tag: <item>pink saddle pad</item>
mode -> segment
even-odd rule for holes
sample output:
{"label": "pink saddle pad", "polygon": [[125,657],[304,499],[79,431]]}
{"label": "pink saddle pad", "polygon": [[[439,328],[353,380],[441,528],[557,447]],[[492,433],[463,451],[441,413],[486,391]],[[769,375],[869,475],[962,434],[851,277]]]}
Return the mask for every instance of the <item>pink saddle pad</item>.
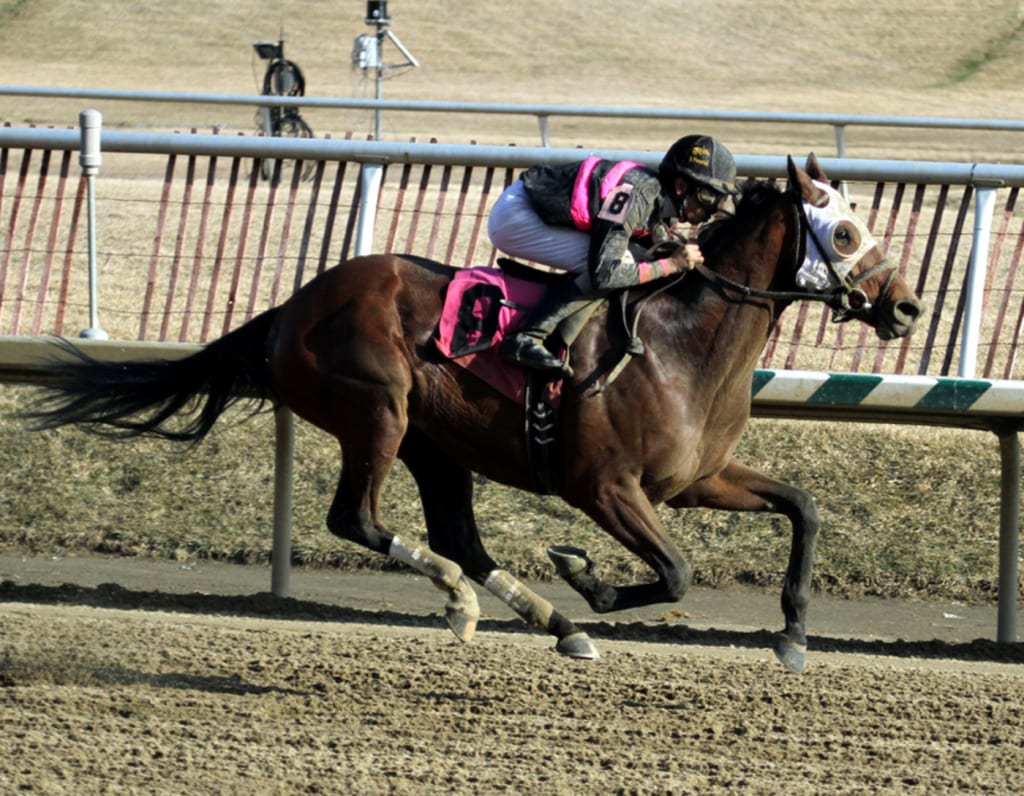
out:
{"label": "pink saddle pad", "polygon": [[505,335],[517,329],[525,312],[542,298],[547,287],[543,284],[511,277],[497,268],[475,267],[459,270],[448,288],[440,321],[437,346],[442,353],[505,395],[521,404],[525,403],[526,373],[524,368],[504,362],[498,348]]}

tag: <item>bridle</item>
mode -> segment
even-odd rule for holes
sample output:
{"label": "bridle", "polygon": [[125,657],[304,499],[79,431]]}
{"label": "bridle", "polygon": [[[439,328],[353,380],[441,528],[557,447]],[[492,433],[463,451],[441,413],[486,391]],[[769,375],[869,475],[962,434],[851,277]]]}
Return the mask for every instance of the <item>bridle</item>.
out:
{"label": "bridle", "polygon": [[846,322],[856,315],[872,311],[875,307],[859,285],[882,272],[889,272],[878,299],[885,300],[896,276],[896,267],[885,259],[871,267],[855,274],[850,271],[840,272],[820,240],[807,216],[804,199],[800,197],[792,206],[798,243],[795,249],[793,273],[798,271],[806,256],[804,232],[808,234],[822,260],[827,266],[833,289],[822,292],[762,290],[734,281],[715,272],[702,263],[695,266],[695,270],[711,282],[741,294],[743,299],[754,297],[786,302],[801,301],[820,301],[832,309],[832,321],[836,323]]}

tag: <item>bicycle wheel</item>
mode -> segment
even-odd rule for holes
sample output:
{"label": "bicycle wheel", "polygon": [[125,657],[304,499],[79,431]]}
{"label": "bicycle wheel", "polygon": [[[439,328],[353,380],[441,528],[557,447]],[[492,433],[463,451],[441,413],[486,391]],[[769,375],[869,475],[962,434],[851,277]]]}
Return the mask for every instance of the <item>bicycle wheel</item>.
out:
{"label": "bicycle wheel", "polygon": [[[313,138],[314,134],[307,122],[296,112],[286,112],[274,119],[274,127],[273,134],[280,137],[299,138]],[[263,160],[262,175],[264,179],[270,179],[274,175],[278,160]],[[301,177],[304,180],[310,177],[315,165],[312,161],[306,161],[303,166]],[[281,169],[282,175],[286,164],[281,161]]]}
{"label": "bicycle wheel", "polygon": [[305,79],[301,70],[294,62],[281,58],[270,63],[264,77],[262,93],[266,95],[289,96],[305,96]]}

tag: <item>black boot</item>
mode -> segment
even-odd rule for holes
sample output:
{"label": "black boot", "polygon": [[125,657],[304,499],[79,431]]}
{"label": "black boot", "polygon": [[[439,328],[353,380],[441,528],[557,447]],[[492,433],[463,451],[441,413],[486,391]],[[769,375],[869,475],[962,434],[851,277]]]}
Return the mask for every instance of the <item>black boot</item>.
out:
{"label": "black boot", "polygon": [[[571,366],[557,358],[545,345],[546,340],[558,329],[561,324],[583,310],[595,306],[601,299],[586,296],[577,283],[576,279],[569,278],[555,288],[535,307],[524,318],[520,331],[504,340],[501,347],[501,354],[505,359],[533,369],[559,371],[567,378],[574,374]],[[566,342],[571,343],[582,327],[581,323]],[[588,312],[583,320],[590,316]]]}

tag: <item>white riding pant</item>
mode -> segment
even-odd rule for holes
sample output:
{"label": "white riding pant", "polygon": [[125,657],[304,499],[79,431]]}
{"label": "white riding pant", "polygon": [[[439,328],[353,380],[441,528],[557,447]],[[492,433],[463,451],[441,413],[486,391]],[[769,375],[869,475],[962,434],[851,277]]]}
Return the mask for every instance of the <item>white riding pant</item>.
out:
{"label": "white riding pant", "polygon": [[587,273],[588,252],[590,245],[590,234],[573,228],[548,225],[542,220],[532,206],[522,181],[518,179],[501,194],[490,212],[488,220],[488,234],[493,245],[499,250],[512,257],[537,263],[576,274]]}

